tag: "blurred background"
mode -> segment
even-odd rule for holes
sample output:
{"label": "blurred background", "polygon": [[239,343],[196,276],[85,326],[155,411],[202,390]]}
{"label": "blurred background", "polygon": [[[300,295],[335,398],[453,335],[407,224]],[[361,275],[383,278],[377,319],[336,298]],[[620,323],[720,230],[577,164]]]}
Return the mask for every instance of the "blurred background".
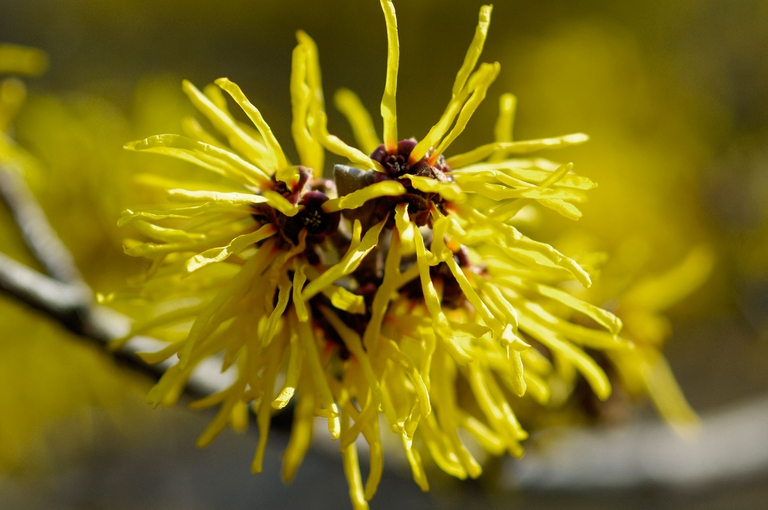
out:
{"label": "blurred background", "polygon": [[[578,224],[543,212],[522,228],[575,254],[595,250],[609,253],[601,297],[610,302],[634,284],[677,268],[696,247],[714,255],[714,266],[685,297],[665,311],[671,327],[664,351],[691,405],[701,414],[765,395],[768,388],[768,65],[768,1],[676,0],[663,1],[551,0],[496,2],[483,60],[502,62],[501,75],[451,153],[458,153],[492,140],[499,95],[510,91],[519,98],[514,137],[521,140],[583,131],[592,137],[588,145],[542,156],[576,163],[576,172],[598,182]],[[49,53],[52,66],[44,76],[26,81],[31,93],[11,132],[17,142],[39,160],[27,168],[27,179],[94,291],[109,293],[142,270],[141,262],[121,254],[122,232],[114,226],[122,208],[154,200],[132,182],[138,171],[185,172],[182,163],[122,151],[125,141],[181,130],[180,119],[193,111],[179,89],[182,77],[202,86],[223,75],[242,85],[291,155],[289,77],[296,29],[306,30],[318,43],[332,131],[351,142],[351,131],[330,105],[333,90],[351,87],[375,115],[383,89],[386,60],[386,35],[379,3],[373,0],[204,1],[140,0],[0,0],[0,42],[31,45]],[[197,451],[193,444],[210,416],[180,407],[153,411],[142,402],[152,380],[23,306],[0,294],[0,508],[88,508],[347,507],[349,499],[338,453],[312,452],[292,486],[284,487],[277,476],[288,427],[273,429],[265,473],[255,477],[248,472],[256,436],[226,432],[208,449]],[[645,488],[630,492],[510,492],[494,490],[488,479],[462,484],[431,473],[432,492],[422,495],[407,471],[388,470],[372,508],[474,507],[579,508],[761,508],[768,497],[766,472],[697,490]],[[423,136],[441,114],[475,28],[480,1],[396,0],[402,48],[397,110],[401,136]],[[3,206],[0,210],[0,251],[35,267]],[[639,403],[633,416],[653,417],[648,404]]]}

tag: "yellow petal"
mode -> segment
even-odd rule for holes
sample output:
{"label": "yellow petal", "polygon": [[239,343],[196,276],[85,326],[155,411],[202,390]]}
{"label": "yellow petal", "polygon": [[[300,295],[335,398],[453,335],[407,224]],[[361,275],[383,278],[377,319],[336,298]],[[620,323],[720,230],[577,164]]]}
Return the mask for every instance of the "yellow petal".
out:
{"label": "yellow petal", "polygon": [[348,89],[339,89],[334,96],[334,101],[337,109],[345,116],[351,127],[355,138],[361,149],[366,153],[370,154],[381,144],[369,113],[363,105],[360,99],[355,93]]}
{"label": "yellow petal", "polygon": [[306,45],[299,44],[293,52],[290,86],[292,109],[292,118],[291,129],[295,144],[301,164],[313,169],[315,177],[321,177],[324,161],[324,151],[321,145],[312,135],[309,128],[310,116],[313,101],[317,101],[307,82],[307,67],[308,51]]}
{"label": "yellow petal", "polygon": [[[366,233],[359,245],[355,246],[351,246],[341,261],[328,269],[319,277],[315,279],[307,285],[301,296],[306,302],[327,286],[333,284],[340,278],[352,273],[359,265],[367,254],[377,245],[380,233],[388,218],[386,218],[372,227]],[[355,224],[359,225],[359,221],[356,220]]]}
{"label": "yellow petal", "polygon": [[465,85],[469,76],[474,69],[481,54],[483,49],[489,27],[492,10],[492,5],[485,5],[480,8],[479,15],[478,24],[472,41],[465,56],[464,62],[458,72],[453,86],[452,93],[454,97],[458,95]]}
{"label": "yellow petal", "polygon": [[510,154],[519,154],[532,152],[540,150],[563,148],[584,143],[588,140],[588,136],[582,133],[577,133],[558,137],[514,142],[501,142],[484,145],[465,153],[448,158],[445,162],[453,169],[458,169],[485,159],[497,150],[503,150]]}
{"label": "yellow petal", "polygon": [[396,93],[399,62],[399,43],[397,27],[397,22],[394,5],[391,0],[379,0],[385,16],[388,46],[387,61],[387,69],[384,94],[381,103],[381,113],[384,125],[383,134],[384,142],[388,151],[394,153],[397,149],[398,138],[397,131],[396,100]]}
{"label": "yellow petal", "polygon": [[437,193],[446,200],[454,202],[462,202],[465,198],[460,187],[454,183],[450,182],[441,182],[431,178],[407,174],[403,176],[410,179],[412,187],[418,190],[427,193]]}
{"label": "yellow petal", "polygon": [[261,113],[246,97],[238,86],[227,78],[220,78],[214,81],[218,86],[228,93],[239,105],[254,124],[263,138],[272,155],[275,162],[274,169],[280,169],[289,165],[280,145],[271,129],[264,119]]}
{"label": "yellow petal", "polygon": [[269,224],[262,227],[255,232],[235,237],[227,246],[210,249],[193,257],[187,261],[185,268],[187,272],[191,273],[209,264],[219,262],[227,258],[232,254],[236,254],[253,245],[276,234],[277,231],[273,225]]}
{"label": "yellow petal", "polygon": [[322,205],[322,209],[328,213],[334,212],[346,209],[355,209],[360,207],[370,200],[386,196],[399,196],[405,194],[406,190],[404,186],[398,182],[393,180],[387,180],[369,185],[355,191],[344,196],[329,200]]}

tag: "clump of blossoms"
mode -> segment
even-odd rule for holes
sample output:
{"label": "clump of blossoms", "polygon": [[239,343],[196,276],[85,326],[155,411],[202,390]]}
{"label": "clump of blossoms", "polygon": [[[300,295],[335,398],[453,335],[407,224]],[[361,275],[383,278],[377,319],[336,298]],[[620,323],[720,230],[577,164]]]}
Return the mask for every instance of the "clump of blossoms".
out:
{"label": "clump of blossoms", "polygon": [[[612,391],[604,371],[583,349],[620,350],[633,347],[617,336],[622,325],[614,315],[569,294],[561,285],[574,280],[588,287],[590,274],[551,246],[526,237],[510,223],[524,206],[537,203],[576,220],[580,215],[577,206],[594,183],[572,172],[572,165],[511,156],[585,142],[584,134],[517,142],[510,137],[515,98],[502,96],[495,141],[461,155],[443,155],[464,128],[499,71],[499,63],[477,65],[490,23],[491,6],[482,7],[476,33],[454,83],[446,111],[422,139],[398,139],[396,108],[399,49],[394,4],[381,0],[389,35],[387,77],[382,102],[383,142],[378,139],[370,117],[354,94],[345,90],[336,95],[337,106],[350,120],[360,148],[349,146],[328,132],[316,45],[300,31],[291,76],[292,130],[300,164],[290,163],[262,115],[233,83],[223,78],[201,91],[185,81],[184,90],[215,133],[191,118],[184,123],[188,136],[160,135],[129,144],[128,149],[164,154],[187,160],[220,176],[217,186],[176,182],[166,195],[180,207],[125,212],[120,224],[131,224],[152,241],[126,241],[128,254],[150,258],[152,264],[138,294],[157,304],[156,314],[135,323],[131,334],[146,332],[169,342],[167,348],[144,356],[150,362],[179,358],[148,395],[151,403],[174,403],[193,369],[204,360],[219,357],[223,370],[234,366],[236,376],[228,387],[193,404],[194,408],[219,405],[218,413],[198,443],[208,444],[227,424],[244,428],[252,407],[261,433],[253,470],[260,471],[272,413],[295,401],[293,430],[284,461],[284,479],[291,480],[309,444],[314,417],[326,418],[331,438],[339,440],[353,506],[364,509],[375,492],[383,470],[382,424],[400,437],[416,482],[426,491],[428,484],[421,455],[427,452],[441,469],[459,478],[478,477],[483,469],[466,442],[474,441],[491,454],[522,455],[521,441],[528,437],[514,410],[525,399],[542,406],[568,398],[567,384],[581,374],[601,400]],[[370,450],[370,470],[363,484],[355,441],[362,435]],[[323,178],[324,149],[349,160],[347,165],[335,165],[333,182]],[[251,119],[253,126],[242,125],[229,113],[223,90]],[[571,316],[590,318],[595,328],[570,320]],[[144,181],[168,188],[166,181],[145,177]]]}

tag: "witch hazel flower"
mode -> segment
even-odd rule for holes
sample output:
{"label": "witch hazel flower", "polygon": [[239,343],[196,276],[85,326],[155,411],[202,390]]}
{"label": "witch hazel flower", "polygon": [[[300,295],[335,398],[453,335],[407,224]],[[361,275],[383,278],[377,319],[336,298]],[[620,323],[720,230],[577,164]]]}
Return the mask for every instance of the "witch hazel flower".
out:
{"label": "witch hazel flower", "polygon": [[[533,404],[543,413],[569,398],[568,382],[582,376],[601,400],[612,390],[605,372],[584,350],[632,350],[632,344],[618,336],[622,323],[612,314],[577,298],[566,289],[575,282],[589,287],[592,278],[577,262],[548,245],[525,236],[513,224],[525,206],[546,206],[573,220],[582,215],[577,207],[596,184],[573,173],[573,165],[520,156],[534,151],[570,146],[587,141],[583,133],[521,142],[511,139],[515,97],[502,95],[495,141],[463,154],[446,155],[453,141],[462,133],[499,72],[499,63],[478,63],[490,24],[491,6],[482,6],[474,38],[456,77],[446,109],[431,130],[420,139],[399,138],[396,108],[399,43],[393,2],[381,0],[388,33],[387,76],[381,106],[384,139],[379,139],[370,116],[352,91],[338,91],[334,102],[350,121],[359,149],[329,133],[316,46],[307,35],[299,31],[291,78],[292,132],[300,162],[291,164],[262,115],[233,82],[223,78],[200,91],[187,81],[182,87],[203,118],[184,121],[186,135],[158,135],[126,145],[129,150],[161,154],[191,162],[215,175],[204,184],[140,176],[143,183],[163,188],[173,207],[126,211],[119,224],[132,225],[149,240],[126,240],[126,253],[151,260],[147,274],[132,294],[150,303],[150,312],[136,321],[130,334],[149,333],[169,343],[165,349],[143,355],[148,362],[176,360],[147,398],[153,404],[174,404],[195,366],[212,358],[235,374],[229,387],[193,403],[193,407],[219,406],[218,414],[198,441],[207,445],[227,424],[243,429],[252,409],[261,432],[253,470],[260,471],[272,413],[285,409],[293,411],[294,423],[284,462],[284,479],[292,479],[310,443],[315,419],[325,419],[331,439],[338,439],[354,508],[366,508],[381,480],[387,436],[401,441],[416,482],[426,491],[429,487],[421,455],[428,454],[443,471],[460,478],[480,476],[482,464],[470,442],[491,454],[523,455],[521,443],[528,434],[515,409]],[[364,483],[358,460],[358,444],[368,444],[370,467]],[[347,161],[334,167],[332,180],[324,178],[325,150]],[[229,111],[225,94],[242,109],[252,124],[239,123]]]}
{"label": "witch hazel flower", "polygon": [[[515,217],[526,205],[539,204],[576,220],[581,214],[576,205],[587,199],[584,192],[596,186],[589,179],[573,174],[573,164],[558,165],[546,160],[512,157],[543,149],[566,147],[587,141],[583,134],[517,142],[511,139],[514,96],[502,95],[495,141],[463,154],[446,157],[445,152],[464,129],[499,72],[499,63],[477,65],[490,23],[491,6],[482,7],[473,41],[454,82],[449,103],[435,126],[422,139],[399,139],[396,110],[396,86],[400,51],[393,2],[382,1],[389,42],[387,77],[381,105],[383,140],[379,140],[370,116],[354,93],[345,89],[336,94],[337,107],[348,117],[360,149],[328,136],[322,114],[312,129],[328,150],[348,159],[351,164],[335,166],[335,177],[341,196],[322,205],[326,211],[343,211],[346,218],[363,218],[369,225],[385,223],[385,232],[376,254],[378,271],[363,273],[358,282],[369,306],[365,322],[356,326],[379,384],[371,389],[369,383],[352,390],[361,409],[355,424],[341,435],[342,449],[353,442],[366,426],[375,426],[380,408],[393,431],[400,435],[416,481],[425,490],[428,486],[418,447],[423,445],[441,469],[460,478],[480,476],[481,466],[471,453],[461,429],[491,454],[523,455],[520,442],[528,436],[514,412],[518,399],[530,398],[545,407],[552,400],[553,389],[559,403],[567,398],[558,382],[582,376],[601,400],[610,396],[611,385],[604,371],[583,349],[630,350],[633,344],[617,337],[622,324],[616,316],[569,294],[559,286],[570,279],[589,287],[592,279],[579,264],[549,245],[526,237],[511,224]],[[360,505],[369,494],[369,484],[352,492]],[[586,327],[570,320],[571,315],[588,317],[597,327]],[[462,402],[461,387],[469,387],[471,405]],[[358,470],[349,479],[361,480]]]}

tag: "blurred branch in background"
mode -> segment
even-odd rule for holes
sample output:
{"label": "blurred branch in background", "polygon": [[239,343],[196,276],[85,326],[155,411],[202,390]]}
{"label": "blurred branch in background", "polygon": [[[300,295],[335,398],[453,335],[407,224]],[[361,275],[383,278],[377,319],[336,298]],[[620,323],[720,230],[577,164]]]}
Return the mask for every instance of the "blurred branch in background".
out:
{"label": "blurred branch in background", "polygon": [[[0,287],[4,292],[49,315],[73,333],[105,345],[114,339],[123,337],[129,330],[131,319],[106,307],[97,305],[93,299],[93,293],[78,271],[71,254],[51,227],[42,209],[24,180],[12,170],[0,166],[0,196],[8,207],[26,245],[48,274],[42,274],[0,252]],[[161,349],[163,343],[148,337],[138,336],[131,339],[116,355],[128,361],[134,366],[156,374],[162,374],[172,362],[149,365],[143,362],[136,353]],[[216,363],[203,363],[189,380],[189,391],[194,394],[209,394],[219,390],[225,384],[229,383],[229,372],[221,373]]]}
{"label": "blurred branch in background", "polygon": [[[695,486],[762,472],[768,465],[768,399],[761,398],[732,408],[704,416],[702,431],[684,441],[664,425],[657,422],[647,422],[620,429],[570,432],[547,448],[540,448],[522,460],[507,460],[504,481],[504,488],[580,490],[607,488],[630,488],[648,485]],[[129,332],[130,318],[95,303],[91,291],[80,275],[70,253],[50,226],[42,209],[22,178],[10,169],[0,168],[0,193],[24,239],[25,243],[48,274],[43,274],[0,253],[0,288],[9,295],[51,316],[72,332],[105,345]],[[202,395],[213,393],[231,384],[231,373],[221,373],[218,364],[211,359],[192,374],[186,391]],[[172,362],[148,366],[136,353],[155,350],[164,344],[149,337],[138,336],[131,339],[116,355],[127,360],[135,367],[158,374],[162,373]]]}
{"label": "blurred branch in background", "polygon": [[768,469],[768,398],[762,397],[707,414],[703,418],[703,428],[691,437],[682,438],[666,425],[658,422],[646,422],[611,430],[606,429],[569,431],[561,438],[516,462],[507,462],[504,478],[505,488],[517,487],[536,490],[629,489],[641,486],[701,488],[708,484],[722,482],[761,473]]}

